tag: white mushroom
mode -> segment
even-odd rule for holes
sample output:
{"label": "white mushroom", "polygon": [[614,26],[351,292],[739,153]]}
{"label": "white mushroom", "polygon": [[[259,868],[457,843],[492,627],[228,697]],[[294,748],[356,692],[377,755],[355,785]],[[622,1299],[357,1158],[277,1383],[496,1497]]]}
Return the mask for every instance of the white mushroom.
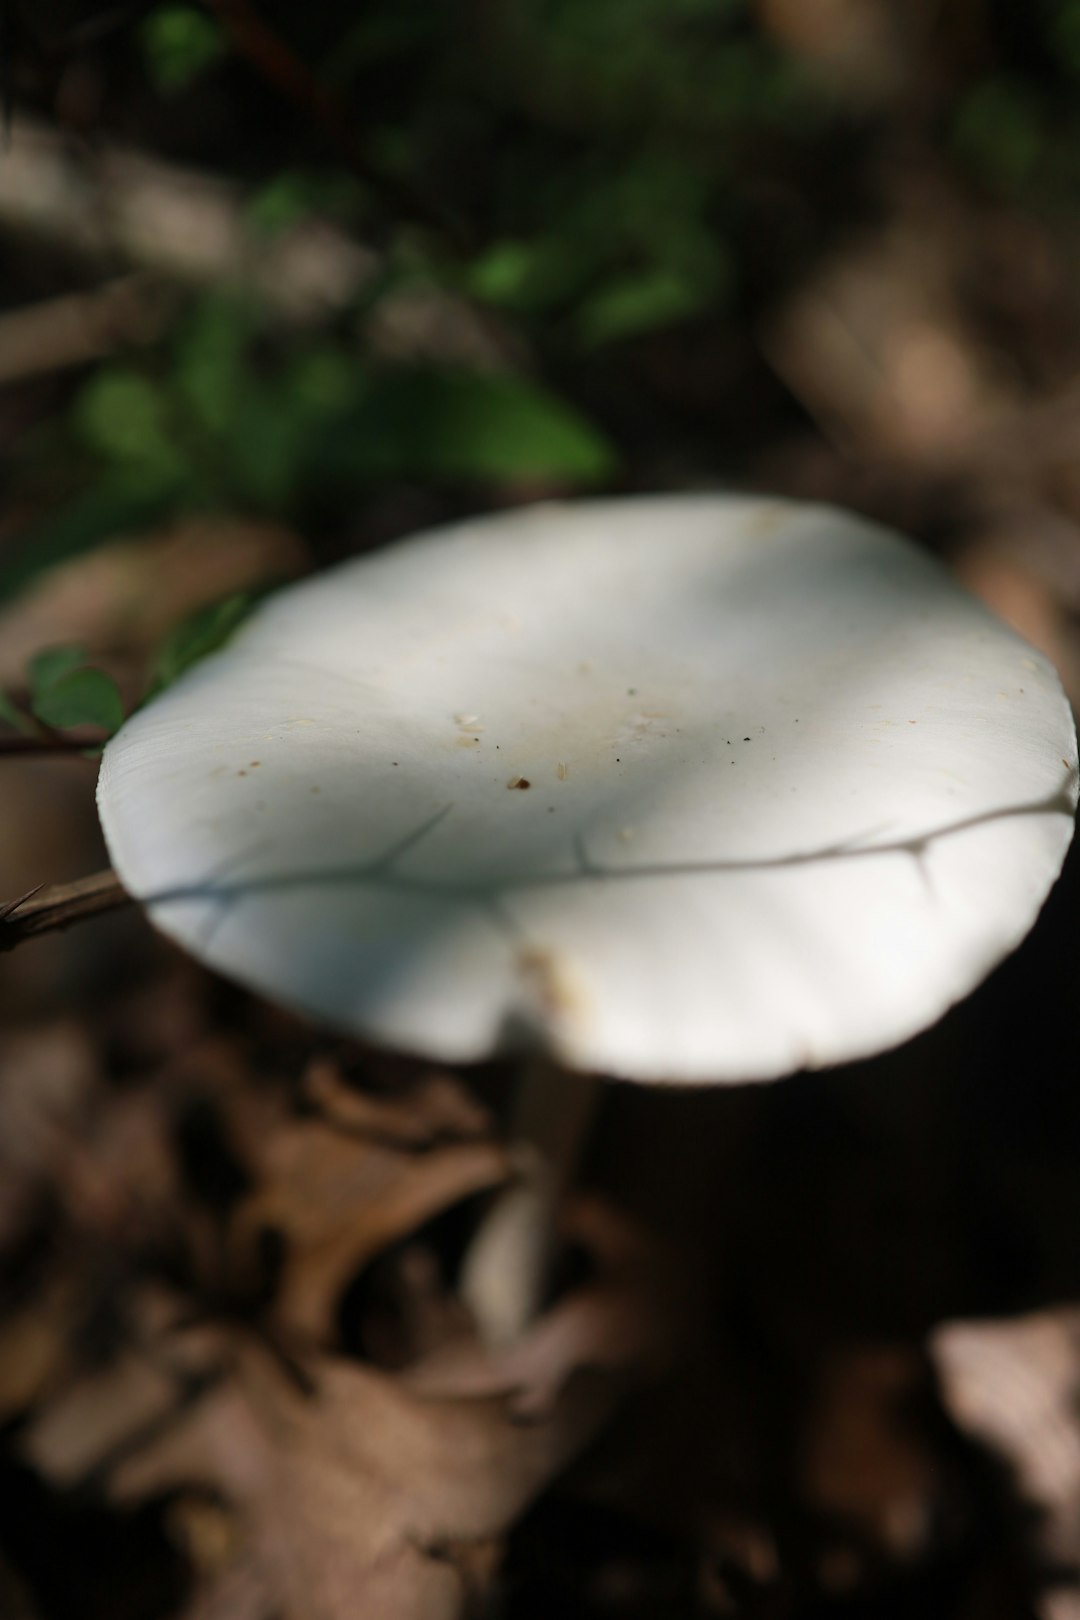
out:
{"label": "white mushroom", "polygon": [[836,510],[704,496],[530,508],[417,537],[278,595],[229,644],[127,724],[106,750],[98,795],[104,830],[118,874],[165,931],[232,977],[348,1030],[443,1060],[476,1060],[518,1046],[550,1060],[520,1085],[514,1127],[528,1169],[480,1227],[461,1284],[488,1342],[519,1335],[541,1300],[557,1205],[585,1131],[591,1095],[557,1066],[653,1081],[752,1080],[865,1055],[913,1035],[973,987],[1027,931],[1059,869],[1071,836],[1078,778],[1074,726],[1054,671],[910,545]]}
{"label": "white mushroom", "polygon": [[533,507],[418,536],[278,594],[230,643],[126,724],[104,753],[98,804],[117,873],[162,929],[229,976],[333,1024],[412,1052],[463,1062],[530,1045],[572,1068],[652,1081],[757,1080],[866,1055],[910,1037],[969,991],[1030,928],[1071,838],[1077,779],[1074,725],[1054,671],[912,546],[868,523],[833,510],[728,497],[683,497]]}

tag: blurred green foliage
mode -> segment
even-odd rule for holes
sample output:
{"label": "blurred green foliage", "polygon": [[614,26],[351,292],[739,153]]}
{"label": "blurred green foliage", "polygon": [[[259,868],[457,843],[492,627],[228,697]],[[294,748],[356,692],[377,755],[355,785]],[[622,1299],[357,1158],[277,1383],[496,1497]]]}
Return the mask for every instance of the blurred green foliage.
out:
{"label": "blurred green foliage", "polygon": [[42,649],[29,660],[26,667],[26,677],[32,703],[42,697],[64,677],[87,662],[86,648],[78,645],[67,645]]}
{"label": "blurred green foliage", "polygon": [[198,610],[183,620],[165,639],[156,652],[147,697],[152,697],[171,684],[196,663],[225,646],[235,632],[248,616],[259,598],[256,592],[238,592]]}
{"label": "blurred green foliage", "polygon": [[86,725],[100,727],[110,735],[118,729],[124,718],[123,705],[116,683],[103,671],[93,666],[69,670],[35,695],[32,706],[35,717],[54,728],[75,728]]}
{"label": "blurred green foliage", "polygon": [[[281,89],[288,72],[259,72],[204,6],[169,3],[119,26],[133,48],[119,124],[141,106],[149,129],[182,131],[182,157],[236,181],[254,254],[313,222],[330,221],[377,252],[381,266],[348,307],[305,325],[274,319],[251,288],[221,285],[180,300],[177,321],[154,345],[104,361],[73,389],[64,414],[28,435],[14,482],[35,519],[0,563],[0,596],[17,589],[40,569],[109,537],[200,508],[269,515],[305,531],[347,536],[371,500],[406,485],[470,501],[634,480],[637,433],[677,440],[683,421],[662,422],[643,379],[647,362],[687,332],[736,354],[770,300],[877,205],[873,164],[900,127],[917,129],[959,173],[1006,196],[1072,199],[1080,182],[1080,0],[1034,0],[1021,19],[1005,0],[989,0],[963,28],[937,6],[911,6],[943,51],[939,74],[929,83],[916,60],[910,85],[879,95],[787,47],[752,0],[519,0],[482,7],[455,0],[327,0],[317,8],[255,0],[255,11],[304,74],[338,100],[334,109]],[[390,301],[413,292],[465,302],[472,318],[501,332],[504,363],[433,362],[423,344],[380,345],[373,336]],[[700,477],[724,476],[722,450],[710,424]]]}
{"label": "blurred green foliage", "polygon": [[953,148],[961,162],[982,182],[1012,198],[1075,214],[1080,174],[1080,0],[1037,0],[1021,12],[1001,9],[1008,22],[998,60],[960,95],[952,119]]}
{"label": "blurred green foliage", "polygon": [[[600,430],[544,387],[516,376],[419,365],[385,365],[332,340],[276,342],[260,309],[230,296],[213,294],[195,303],[160,353],[100,367],[77,392],[61,433],[89,474],[88,485],[48,515],[0,574],[0,595],[20,587],[35,571],[126,530],[157,522],[176,512],[209,508],[271,515],[302,525],[316,512],[340,510],[389,478],[472,483],[535,480],[589,485],[611,476],[616,455]],[[58,454],[55,433],[39,446],[44,461]]]}
{"label": "blurred green foliage", "polygon": [[211,68],[220,63],[227,53],[227,44],[219,26],[206,12],[196,7],[183,5],[165,5],[153,10],[142,24],[142,40],[148,72],[156,88],[165,96],[182,93],[194,84]]}
{"label": "blurred green foliage", "polygon": [[14,701],[8,694],[0,689],[0,721],[15,731],[25,734],[31,734],[35,728],[27,715]]}
{"label": "blurred green foliage", "polygon": [[[406,484],[473,492],[597,487],[624,475],[622,448],[565,385],[596,356],[700,320],[738,321],[746,284],[737,242],[743,152],[758,136],[782,141],[831,127],[833,99],[755,26],[750,0],[532,0],[479,10],[425,0],[373,0],[361,12],[340,0],[305,9],[259,0],[255,12],[340,103],[366,166],[358,175],[310,106],[268,87],[257,117],[239,112],[203,160],[244,176],[244,223],[255,246],[325,218],[380,244],[382,269],[348,309],[325,322],[286,331],[248,290],[222,286],[194,298],[157,346],[103,363],[74,392],[67,415],[28,443],[24,471],[33,489],[59,464],[67,474],[37,522],[0,568],[0,596],[20,587],[39,569],[115,535],[200,507],[270,515],[303,529],[340,526],[378,490]],[[147,90],[181,120],[250,95],[259,79],[206,8],[176,3],[152,7],[135,27]],[[506,331],[514,358],[499,369],[381,349],[369,337],[383,305],[405,290],[465,300]]]}
{"label": "blurred green foliage", "polygon": [[0,692],[0,719],[26,735],[37,731],[36,721],[47,727],[60,730],[88,726],[100,728],[109,736],[122,724],[124,717],[123,703],[116,683],[106,672],[91,665],[86,648],[74,644],[44,648],[28,661],[25,671],[26,698],[25,707],[6,694]]}

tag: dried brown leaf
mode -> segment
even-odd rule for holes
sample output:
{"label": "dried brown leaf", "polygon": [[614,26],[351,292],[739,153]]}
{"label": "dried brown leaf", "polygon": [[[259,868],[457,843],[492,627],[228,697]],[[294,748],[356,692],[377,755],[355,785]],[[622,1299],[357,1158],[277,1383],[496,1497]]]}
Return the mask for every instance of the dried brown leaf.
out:
{"label": "dried brown leaf", "polygon": [[52,1279],[21,1308],[6,1312],[0,1322],[0,1422],[13,1419],[43,1396],[51,1385],[62,1376],[70,1354],[70,1323],[77,1306],[78,1297],[70,1279]]}
{"label": "dried brown leaf", "polygon": [[238,1212],[231,1238],[237,1271],[251,1269],[262,1233],[271,1229],[282,1237],[285,1257],[275,1305],[275,1318],[292,1332],[324,1345],[333,1339],[336,1306],[350,1279],[371,1259],[456,1202],[499,1185],[509,1173],[505,1153],[496,1143],[476,1142],[438,1148],[424,1154],[406,1153],[343,1133],[319,1120],[294,1120],[265,1140],[257,1169],[257,1190]]}
{"label": "dried brown leaf", "polygon": [[28,659],[43,647],[72,642],[112,651],[143,662],[167,631],[200,607],[247,588],[300,572],[304,562],[303,548],[295,536],[278,526],[229,516],[188,518],[162,533],[102,545],[89,554],[51,570],[0,617],[0,685],[19,685]]}
{"label": "dried brown leaf", "polygon": [[856,1345],[834,1350],[826,1356],[815,1377],[801,1449],[800,1485],[813,1511],[858,1531],[861,1540],[898,1560],[912,1562],[927,1553],[936,1498],[937,1466],[927,1435],[911,1415],[927,1375],[924,1360],[915,1348],[905,1345]]}
{"label": "dried brown leaf", "polygon": [[206,1399],[161,1442],[121,1467],[113,1482],[116,1495],[126,1498],[194,1484],[219,1491],[236,1505],[251,1529],[251,1550],[291,1620],[454,1620],[491,1557],[472,1553],[504,1532],[531,1499],[595,1434],[618,1398],[615,1380],[576,1379],[543,1420],[522,1425],[502,1399],[463,1401],[424,1399],[394,1379],[328,1356],[304,1363],[304,1389],[263,1349],[248,1343],[238,1348],[236,1377]]}
{"label": "dried brown leaf", "polygon": [[[1037,1552],[1050,1571],[1080,1567],[1080,1409],[1076,1403],[1080,1374],[1080,1311],[1073,1307],[1002,1321],[959,1321],[942,1326],[932,1337],[932,1353],[940,1374],[945,1405],[958,1426],[1007,1461],[1024,1502],[1039,1511],[1034,1531]],[[1038,1611],[1045,1620],[1078,1620],[1080,1602],[1075,1578],[1040,1595]]]}
{"label": "dried brown leaf", "polygon": [[122,1446],[132,1435],[161,1421],[174,1410],[177,1400],[177,1383],[166,1371],[143,1356],[128,1353],[104,1369],[81,1379],[62,1396],[54,1399],[28,1433],[22,1452],[34,1467],[56,1484],[74,1484],[85,1478],[115,1448]]}
{"label": "dried brown leaf", "polygon": [[376,1095],[349,1085],[332,1059],[322,1056],[312,1059],[303,1076],[304,1093],[328,1122],[348,1131],[402,1147],[424,1148],[445,1139],[469,1139],[491,1133],[492,1123],[489,1112],[451,1075],[437,1072],[425,1075],[400,1095]]}

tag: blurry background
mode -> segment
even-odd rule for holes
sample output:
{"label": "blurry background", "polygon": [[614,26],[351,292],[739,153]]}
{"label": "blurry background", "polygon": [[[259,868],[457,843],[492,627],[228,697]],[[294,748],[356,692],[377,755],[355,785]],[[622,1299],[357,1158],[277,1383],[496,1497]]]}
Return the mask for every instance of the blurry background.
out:
{"label": "blurry background", "polygon": [[[104,865],[92,804],[94,761],[73,750],[225,633],[263,588],[458,513],[576,492],[739,487],[839,502],[909,531],[1053,657],[1075,702],[1080,682],[1080,0],[216,0],[199,6],[4,0],[0,4],[0,457],[0,901]],[[322,1038],[198,973],[127,915],[18,948],[0,974],[0,1618],[249,1620],[451,1615],[695,1616],[932,1615],[1060,1620],[1080,1614],[1080,1100],[1076,1099],[1077,877],[1070,869],[1028,946],[942,1028],[877,1064],[750,1093],[617,1099],[597,1143],[592,1183],[636,1233],[617,1253],[645,1299],[653,1243],[679,1252],[697,1314],[674,1379],[643,1396],[606,1450],[517,1525],[428,1536],[458,1584],[371,1596],[354,1526],[372,1520],[370,1471],[330,1487],[329,1434],[284,1442],[272,1468],[234,1411],[212,1427],[228,1440],[163,1463],[154,1446],[233,1376],[226,1328],[385,1377],[463,1330],[447,1302],[472,1200],[504,1173],[488,1112],[501,1076],[437,1077]],[[178,1321],[214,1339],[177,1349]]]}

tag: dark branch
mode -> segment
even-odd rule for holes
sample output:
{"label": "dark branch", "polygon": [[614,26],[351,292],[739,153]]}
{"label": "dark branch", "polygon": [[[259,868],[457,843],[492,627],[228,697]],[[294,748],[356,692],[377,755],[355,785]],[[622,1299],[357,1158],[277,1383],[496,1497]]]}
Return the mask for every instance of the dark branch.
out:
{"label": "dark branch", "polygon": [[0,904],[0,952],[11,949],[26,939],[42,933],[64,928],[72,924],[113,910],[127,903],[131,898],[110,869],[66,884],[42,886],[11,902]]}

